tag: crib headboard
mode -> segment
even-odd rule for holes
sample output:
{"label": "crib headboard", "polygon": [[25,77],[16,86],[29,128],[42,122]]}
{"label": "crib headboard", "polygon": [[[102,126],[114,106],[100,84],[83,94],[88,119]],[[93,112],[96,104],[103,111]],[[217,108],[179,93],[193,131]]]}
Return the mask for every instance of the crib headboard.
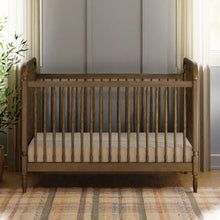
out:
{"label": "crib headboard", "polygon": [[[27,128],[23,128],[26,129],[27,129],[27,142],[29,143],[33,137],[34,135],[34,114],[33,110],[34,102],[33,98],[34,96],[34,91],[35,90],[31,89],[28,91],[26,103],[28,103],[27,107],[22,105],[22,108],[26,108],[27,114],[27,119],[28,123],[27,124]],[[33,58],[22,66],[21,70],[21,88],[23,93],[24,89],[22,87],[23,83],[22,82],[29,81],[35,81],[37,77],[37,73],[36,69],[37,67],[37,63],[36,58]]]}
{"label": "crib headboard", "polygon": [[[193,102],[197,100],[193,100],[193,90],[191,89],[186,89],[186,109],[189,110],[185,113],[187,114],[186,119],[187,120],[186,123],[187,128],[186,129],[186,135],[188,139],[192,144],[193,142],[193,124],[195,123],[192,123],[194,119],[193,115],[193,111],[189,111],[191,110],[198,111],[193,108]],[[184,58],[184,64],[183,62],[184,72],[184,80],[189,81],[197,82],[199,77],[198,71],[198,67],[197,63],[196,63],[191,60],[187,58]],[[198,89],[197,87],[196,85],[196,89]]]}

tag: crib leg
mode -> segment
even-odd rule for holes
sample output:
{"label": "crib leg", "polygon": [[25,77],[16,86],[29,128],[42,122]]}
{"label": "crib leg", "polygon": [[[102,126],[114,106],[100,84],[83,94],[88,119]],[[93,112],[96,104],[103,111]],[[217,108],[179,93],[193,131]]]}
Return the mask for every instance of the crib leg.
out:
{"label": "crib leg", "polygon": [[23,193],[26,193],[27,187],[27,157],[26,153],[23,153],[22,158],[22,189]]}
{"label": "crib leg", "polygon": [[193,178],[193,192],[196,193],[197,193],[198,185],[198,179],[199,169],[198,165],[199,163],[198,156],[198,152],[194,152],[193,161],[193,168],[192,172]]}
{"label": "crib leg", "polygon": [[196,193],[197,193],[198,185],[198,175],[193,175],[193,192]]}
{"label": "crib leg", "polygon": [[25,193],[26,193],[27,189],[27,175],[22,175],[22,192]]}

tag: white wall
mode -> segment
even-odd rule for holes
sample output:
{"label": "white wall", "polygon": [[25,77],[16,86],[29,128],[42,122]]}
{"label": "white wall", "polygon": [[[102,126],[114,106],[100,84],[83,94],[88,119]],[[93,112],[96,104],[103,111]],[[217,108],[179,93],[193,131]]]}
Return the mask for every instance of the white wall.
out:
{"label": "white wall", "polygon": [[[42,72],[84,72],[88,69],[88,72],[140,72],[143,67],[144,72],[175,72],[176,68],[176,0],[142,0],[110,0],[44,0],[42,5],[43,11],[43,55],[42,59],[43,63]],[[141,7],[143,2],[143,8]]]}

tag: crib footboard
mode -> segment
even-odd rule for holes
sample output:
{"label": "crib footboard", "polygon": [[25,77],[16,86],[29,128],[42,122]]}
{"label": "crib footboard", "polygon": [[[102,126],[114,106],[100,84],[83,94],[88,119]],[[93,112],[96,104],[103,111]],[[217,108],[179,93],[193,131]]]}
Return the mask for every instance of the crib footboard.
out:
{"label": "crib footboard", "polygon": [[198,123],[197,84],[198,73],[196,64],[185,58],[184,63],[184,74],[75,74],[36,74],[35,68],[30,68],[30,63],[35,64],[35,60],[30,61],[23,69],[23,75],[32,74],[34,78],[22,77],[22,162],[23,190],[26,190],[27,172],[51,172],[90,173],[135,173],[158,172],[193,172],[194,191],[197,192],[198,162]]}

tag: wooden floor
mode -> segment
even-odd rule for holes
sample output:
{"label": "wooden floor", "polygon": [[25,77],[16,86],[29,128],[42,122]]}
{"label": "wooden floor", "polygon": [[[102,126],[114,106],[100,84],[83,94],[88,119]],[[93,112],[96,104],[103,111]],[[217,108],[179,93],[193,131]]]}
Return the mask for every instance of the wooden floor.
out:
{"label": "wooden floor", "polygon": [[[169,174],[157,174],[135,175],[62,175],[36,174],[32,174],[28,176],[28,183],[29,187],[173,187],[177,186],[186,187],[192,187],[192,176],[190,173],[186,174],[175,174],[173,173]],[[204,173],[200,173],[199,178],[199,187],[220,187],[220,170],[213,171]],[[5,171],[2,182],[0,182],[0,188],[16,188],[20,187],[21,179],[21,174],[17,173]]]}

